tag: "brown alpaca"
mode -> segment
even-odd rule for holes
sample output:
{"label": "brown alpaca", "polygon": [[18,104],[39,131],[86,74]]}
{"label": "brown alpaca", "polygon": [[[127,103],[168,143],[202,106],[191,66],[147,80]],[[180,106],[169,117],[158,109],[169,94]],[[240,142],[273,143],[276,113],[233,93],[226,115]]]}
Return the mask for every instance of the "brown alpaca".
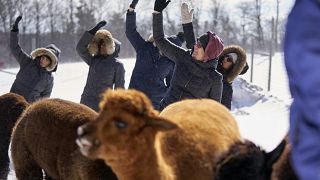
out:
{"label": "brown alpaca", "polygon": [[213,178],[213,172],[214,160],[223,152],[227,150],[231,144],[240,140],[239,130],[235,121],[227,109],[218,103],[212,100],[187,100],[175,103],[165,108],[159,116],[157,111],[153,109],[150,100],[143,94],[134,90],[118,90],[114,91],[107,91],[100,105],[101,112],[96,120],[78,128],[79,139],[77,141],[83,154],[92,159],[103,159],[113,170],[120,180],[189,180],[208,180]]}
{"label": "brown alpaca", "polygon": [[287,144],[284,151],[277,162],[275,163],[273,167],[272,180],[298,180],[298,179],[294,171],[290,161],[291,161],[290,158],[291,146],[289,142],[288,135],[285,138],[285,142],[286,140]]}
{"label": "brown alpaca", "polygon": [[97,117],[97,113],[86,106],[59,99],[45,99],[34,103],[27,108],[15,126],[12,136],[12,141],[11,148],[13,165],[18,180],[38,180],[42,179],[42,168],[52,179],[67,180],[87,180],[116,179],[110,168],[105,165],[103,161],[97,161],[89,160],[81,154],[75,142],[77,135],[77,128],[87,122],[91,121]]}
{"label": "brown alpaca", "polygon": [[214,180],[270,180],[272,172],[272,168],[275,162],[277,162],[283,151],[286,145],[286,141],[282,141],[272,152],[267,153],[258,146],[251,142],[246,140],[237,142],[230,147],[226,152],[221,155],[216,163],[215,176]]}
{"label": "brown alpaca", "polygon": [[0,179],[2,180],[7,179],[8,174],[9,170],[9,163],[10,163],[8,155],[8,150],[10,142],[10,138],[13,127],[17,120],[28,105],[28,104],[25,99],[21,96],[17,94],[13,93],[6,93],[8,94],[1,95],[0,98]]}

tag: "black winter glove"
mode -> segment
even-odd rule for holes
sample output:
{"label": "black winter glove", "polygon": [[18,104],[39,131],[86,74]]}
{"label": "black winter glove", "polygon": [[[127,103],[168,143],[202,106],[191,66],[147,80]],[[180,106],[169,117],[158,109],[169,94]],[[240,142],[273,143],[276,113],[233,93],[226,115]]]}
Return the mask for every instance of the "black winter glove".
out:
{"label": "black winter glove", "polygon": [[155,0],[154,9],[154,11],[161,12],[164,10],[171,1],[170,0],[166,1],[168,0]]}
{"label": "black winter glove", "polygon": [[22,16],[18,16],[15,21],[13,25],[12,24],[12,28],[11,31],[14,32],[18,32],[19,30],[18,25],[22,18]]}
{"label": "black winter glove", "polygon": [[176,35],[179,40],[183,43],[185,40],[184,36],[184,32],[180,32]]}
{"label": "black winter glove", "polygon": [[89,30],[89,33],[93,35],[101,28],[107,24],[107,22],[103,20],[104,21],[100,21],[96,26]]}
{"label": "black winter glove", "polygon": [[135,9],[136,6],[139,0],[133,0],[129,6],[130,8]]}

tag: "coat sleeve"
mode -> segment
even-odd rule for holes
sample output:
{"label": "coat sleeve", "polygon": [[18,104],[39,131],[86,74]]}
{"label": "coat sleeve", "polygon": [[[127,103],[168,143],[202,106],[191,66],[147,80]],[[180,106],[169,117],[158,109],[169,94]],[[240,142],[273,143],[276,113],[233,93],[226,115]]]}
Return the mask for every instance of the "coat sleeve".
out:
{"label": "coat sleeve", "polygon": [[173,75],[174,68],[172,68],[168,74],[165,79],[167,87],[167,88],[170,87],[171,80]]}
{"label": "coat sleeve", "polygon": [[144,46],[145,42],[145,41],[137,31],[136,22],[136,13],[134,12],[127,12],[126,19],[126,30],[125,32],[126,36],[136,51],[137,52]]}
{"label": "coat sleeve", "polygon": [[125,82],[125,71],[124,67],[122,63],[119,63],[118,67],[117,68],[115,76],[115,80],[114,85],[115,83],[115,89],[118,88],[124,88]]}
{"label": "coat sleeve", "polygon": [[221,102],[222,92],[223,90],[222,75],[217,72],[216,72],[212,86],[209,93],[209,98],[212,99],[217,100],[215,101]]}
{"label": "coat sleeve", "polygon": [[45,97],[49,98],[51,95],[53,87],[54,84],[53,79],[52,79],[44,90],[41,94],[41,97]]}
{"label": "coat sleeve", "polygon": [[88,45],[94,36],[87,31],[82,35],[82,36],[79,41],[76,47],[76,50],[80,57],[90,66],[92,64],[93,58],[90,54],[87,47],[88,47]]}
{"label": "coat sleeve", "polygon": [[176,63],[185,59],[185,57],[189,55],[188,51],[172,43],[166,38],[164,37],[163,26],[163,17],[162,13],[156,14],[157,13],[153,13],[153,36],[155,40],[156,44],[156,45],[163,54],[167,57],[172,60]]}
{"label": "coat sleeve", "polygon": [[188,49],[192,49],[195,44],[196,44],[195,37],[194,33],[193,26],[192,22],[186,24],[182,24],[183,28],[184,35],[186,42],[186,46]]}
{"label": "coat sleeve", "polygon": [[18,36],[18,32],[10,32],[10,48],[11,52],[15,58],[18,62],[20,66],[21,67],[22,67],[31,62],[32,60],[31,56],[26,53],[20,46],[18,42],[19,40]]}

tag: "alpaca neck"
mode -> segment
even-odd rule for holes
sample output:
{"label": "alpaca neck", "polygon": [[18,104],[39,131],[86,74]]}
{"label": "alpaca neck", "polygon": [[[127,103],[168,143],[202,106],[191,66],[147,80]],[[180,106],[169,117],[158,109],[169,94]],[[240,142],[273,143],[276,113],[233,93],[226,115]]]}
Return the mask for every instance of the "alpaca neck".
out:
{"label": "alpaca neck", "polygon": [[[113,170],[116,174],[119,179],[120,180],[169,180],[173,179],[171,176],[171,172],[169,167],[164,162],[160,162],[156,152],[156,150],[153,144],[153,143],[149,145],[151,146],[144,145],[145,148],[139,148],[139,150],[140,154],[136,153],[135,155],[132,155],[136,157],[130,157],[131,161],[126,165],[122,164],[124,163],[120,163],[117,165],[113,164],[110,164]],[[129,154],[134,154],[134,151]]]}

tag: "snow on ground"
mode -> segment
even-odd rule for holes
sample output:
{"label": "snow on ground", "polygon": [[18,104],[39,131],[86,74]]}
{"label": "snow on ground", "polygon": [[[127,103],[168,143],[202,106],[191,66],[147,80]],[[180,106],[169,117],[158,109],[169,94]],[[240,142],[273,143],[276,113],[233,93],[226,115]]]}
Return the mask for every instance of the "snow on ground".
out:
{"label": "snow on ground", "polygon": [[[289,107],[291,100],[288,89],[286,72],[284,67],[282,54],[278,53],[273,57],[272,64],[272,73],[271,88],[270,93],[266,91],[268,83],[268,73],[269,57],[256,55],[254,59],[253,78],[253,82],[249,84],[251,68],[249,69],[247,73],[239,78],[233,83],[234,89],[234,94],[232,112],[236,119],[243,137],[253,141],[264,148],[268,151],[272,150],[282,139],[288,130],[288,118]],[[60,98],[76,102],[80,101],[81,94],[85,84],[88,71],[87,65],[82,62],[69,64],[60,64],[57,72],[55,75],[55,83],[51,97],[56,98]],[[9,92],[11,85],[16,76],[6,73],[0,71],[0,95]],[[129,83],[135,59],[120,59],[124,64],[126,73],[125,79],[127,88]],[[5,71],[16,73],[19,69],[6,69]],[[251,66],[251,55],[248,55],[248,64]],[[11,173],[9,180],[14,179],[14,177]]]}

